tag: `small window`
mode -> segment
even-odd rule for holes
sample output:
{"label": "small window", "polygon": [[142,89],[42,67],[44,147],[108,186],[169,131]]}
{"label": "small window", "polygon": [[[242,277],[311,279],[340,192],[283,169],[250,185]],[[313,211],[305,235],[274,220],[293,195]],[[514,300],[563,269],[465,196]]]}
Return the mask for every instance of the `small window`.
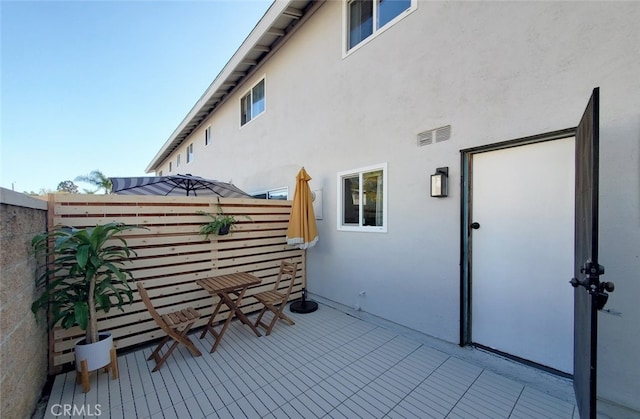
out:
{"label": "small window", "polygon": [[194,156],[193,147],[193,143],[192,143],[187,146],[186,160],[187,164],[193,161]]}
{"label": "small window", "polygon": [[211,126],[208,126],[205,130],[205,138],[204,140],[205,146],[210,144],[211,140]]}
{"label": "small window", "polygon": [[267,199],[283,200],[287,200],[288,198],[288,188],[281,188],[279,189],[271,190],[267,192]]}
{"label": "small window", "polygon": [[387,163],[338,173],[338,230],[353,231],[387,232]]}
{"label": "small window", "polygon": [[181,156],[179,153],[177,156],[176,164],[176,168],[178,168],[180,166],[181,162]]}
{"label": "small window", "polygon": [[288,187],[283,187],[285,188],[280,188],[276,189],[268,190],[264,192],[257,193],[250,195],[254,198],[260,199],[264,199],[287,200],[288,198]]}
{"label": "small window", "polygon": [[246,95],[242,97],[240,105],[241,109],[241,125],[244,125],[265,111],[265,79],[263,79],[255,85]]}
{"label": "small window", "polygon": [[158,174],[158,176],[161,176],[159,177],[163,176],[163,171],[159,171]]}
{"label": "small window", "polygon": [[347,51],[353,48],[371,36],[375,35],[398,20],[406,12],[411,11],[415,9],[417,0],[352,0],[347,3],[346,9],[347,19],[347,29],[346,33],[347,41]]}
{"label": "small window", "polygon": [[169,172],[172,172],[172,162],[169,162]]}

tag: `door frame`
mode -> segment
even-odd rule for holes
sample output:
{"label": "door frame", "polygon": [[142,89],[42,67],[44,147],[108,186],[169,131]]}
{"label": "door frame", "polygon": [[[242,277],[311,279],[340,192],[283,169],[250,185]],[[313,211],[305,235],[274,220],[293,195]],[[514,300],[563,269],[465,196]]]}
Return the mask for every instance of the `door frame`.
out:
{"label": "door frame", "polygon": [[472,195],[473,158],[475,154],[500,150],[572,137],[576,135],[577,127],[566,129],[485,145],[461,150],[461,196],[460,261],[460,325],[459,346],[465,346],[473,344],[472,335],[471,289],[472,281],[472,251],[470,235],[471,216],[473,203],[471,199]]}

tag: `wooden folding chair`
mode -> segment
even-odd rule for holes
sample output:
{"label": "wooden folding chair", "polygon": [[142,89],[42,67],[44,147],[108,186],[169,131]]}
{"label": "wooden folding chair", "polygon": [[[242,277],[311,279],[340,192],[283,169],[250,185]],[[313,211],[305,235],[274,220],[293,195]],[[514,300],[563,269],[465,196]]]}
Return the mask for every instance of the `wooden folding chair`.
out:
{"label": "wooden folding chair", "polygon": [[[270,334],[276,322],[280,319],[291,325],[295,324],[293,320],[286,316],[283,312],[290,295],[295,279],[297,268],[297,263],[281,261],[280,270],[273,290],[263,292],[255,294],[254,297],[264,306],[258,316],[255,325],[256,327],[261,326],[266,329],[266,335]],[[280,283],[285,275],[289,276],[290,281],[286,289],[279,290]],[[267,311],[271,311],[274,315],[269,324],[262,321],[263,316]]]}
{"label": "wooden folding chair", "polygon": [[[157,371],[162,365],[177,346],[180,343],[184,344],[195,356],[201,356],[201,353],[187,335],[195,322],[200,316],[199,312],[190,307],[162,315],[158,313],[152,304],[145,289],[139,281],[137,285],[139,293],[147,309],[156,323],[167,335],[147,359],[148,360],[155,359],[156,365],[152,372]],[[169,348],[161,357],[160,352],[164,345],[171,340],[175,340]]]}

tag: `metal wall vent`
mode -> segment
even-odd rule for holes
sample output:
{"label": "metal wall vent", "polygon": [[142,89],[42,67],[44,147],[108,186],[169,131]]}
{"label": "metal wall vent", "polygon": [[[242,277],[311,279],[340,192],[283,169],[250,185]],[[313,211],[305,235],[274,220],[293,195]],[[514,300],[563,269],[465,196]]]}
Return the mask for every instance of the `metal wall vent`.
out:
{"label": "metal wall vent", "polygon": [[433,141],[433,130],[429,131],[426,131],[418,134],[417,137],[417,145],[419,146],[423,146],[431,144]]}
{"label": "metal wall vent", "polygon": [[436,142],[440,142],[445,141],[450,139],[451,131],[451,127],[452,126],[448,125],[447,126],[441,127],[435,130],[435,136]]}
{"label": "metal wall vent", "polygon": [[442,127],[431,130],[425,131],[417,134],[417,144],[419,147],[431,144],[435,142],[442,142],[450,139],[451,131],[451,126],[447,125]]}

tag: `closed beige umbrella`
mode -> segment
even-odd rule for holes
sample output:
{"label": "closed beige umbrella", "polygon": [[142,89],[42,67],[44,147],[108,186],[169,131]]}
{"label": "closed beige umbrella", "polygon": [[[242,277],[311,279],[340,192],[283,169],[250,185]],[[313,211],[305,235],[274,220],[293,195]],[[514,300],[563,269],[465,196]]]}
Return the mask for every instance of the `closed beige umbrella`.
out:
{"label": "closed beige umbrella", "polygon": [[304,250],[303,277],[303,282],[302,299],[294,302],[290,305],[291,312],[306,313],[314,311],[318,308],[317,303],[306,299],[306,250],[316,244],[318,240],[318,236],[316,222],[313,207],[313,203],[312,194],[308,183],[311,178],[303,167],[299,172],[296,179],[296,185],[287,233],[287,244]]}

